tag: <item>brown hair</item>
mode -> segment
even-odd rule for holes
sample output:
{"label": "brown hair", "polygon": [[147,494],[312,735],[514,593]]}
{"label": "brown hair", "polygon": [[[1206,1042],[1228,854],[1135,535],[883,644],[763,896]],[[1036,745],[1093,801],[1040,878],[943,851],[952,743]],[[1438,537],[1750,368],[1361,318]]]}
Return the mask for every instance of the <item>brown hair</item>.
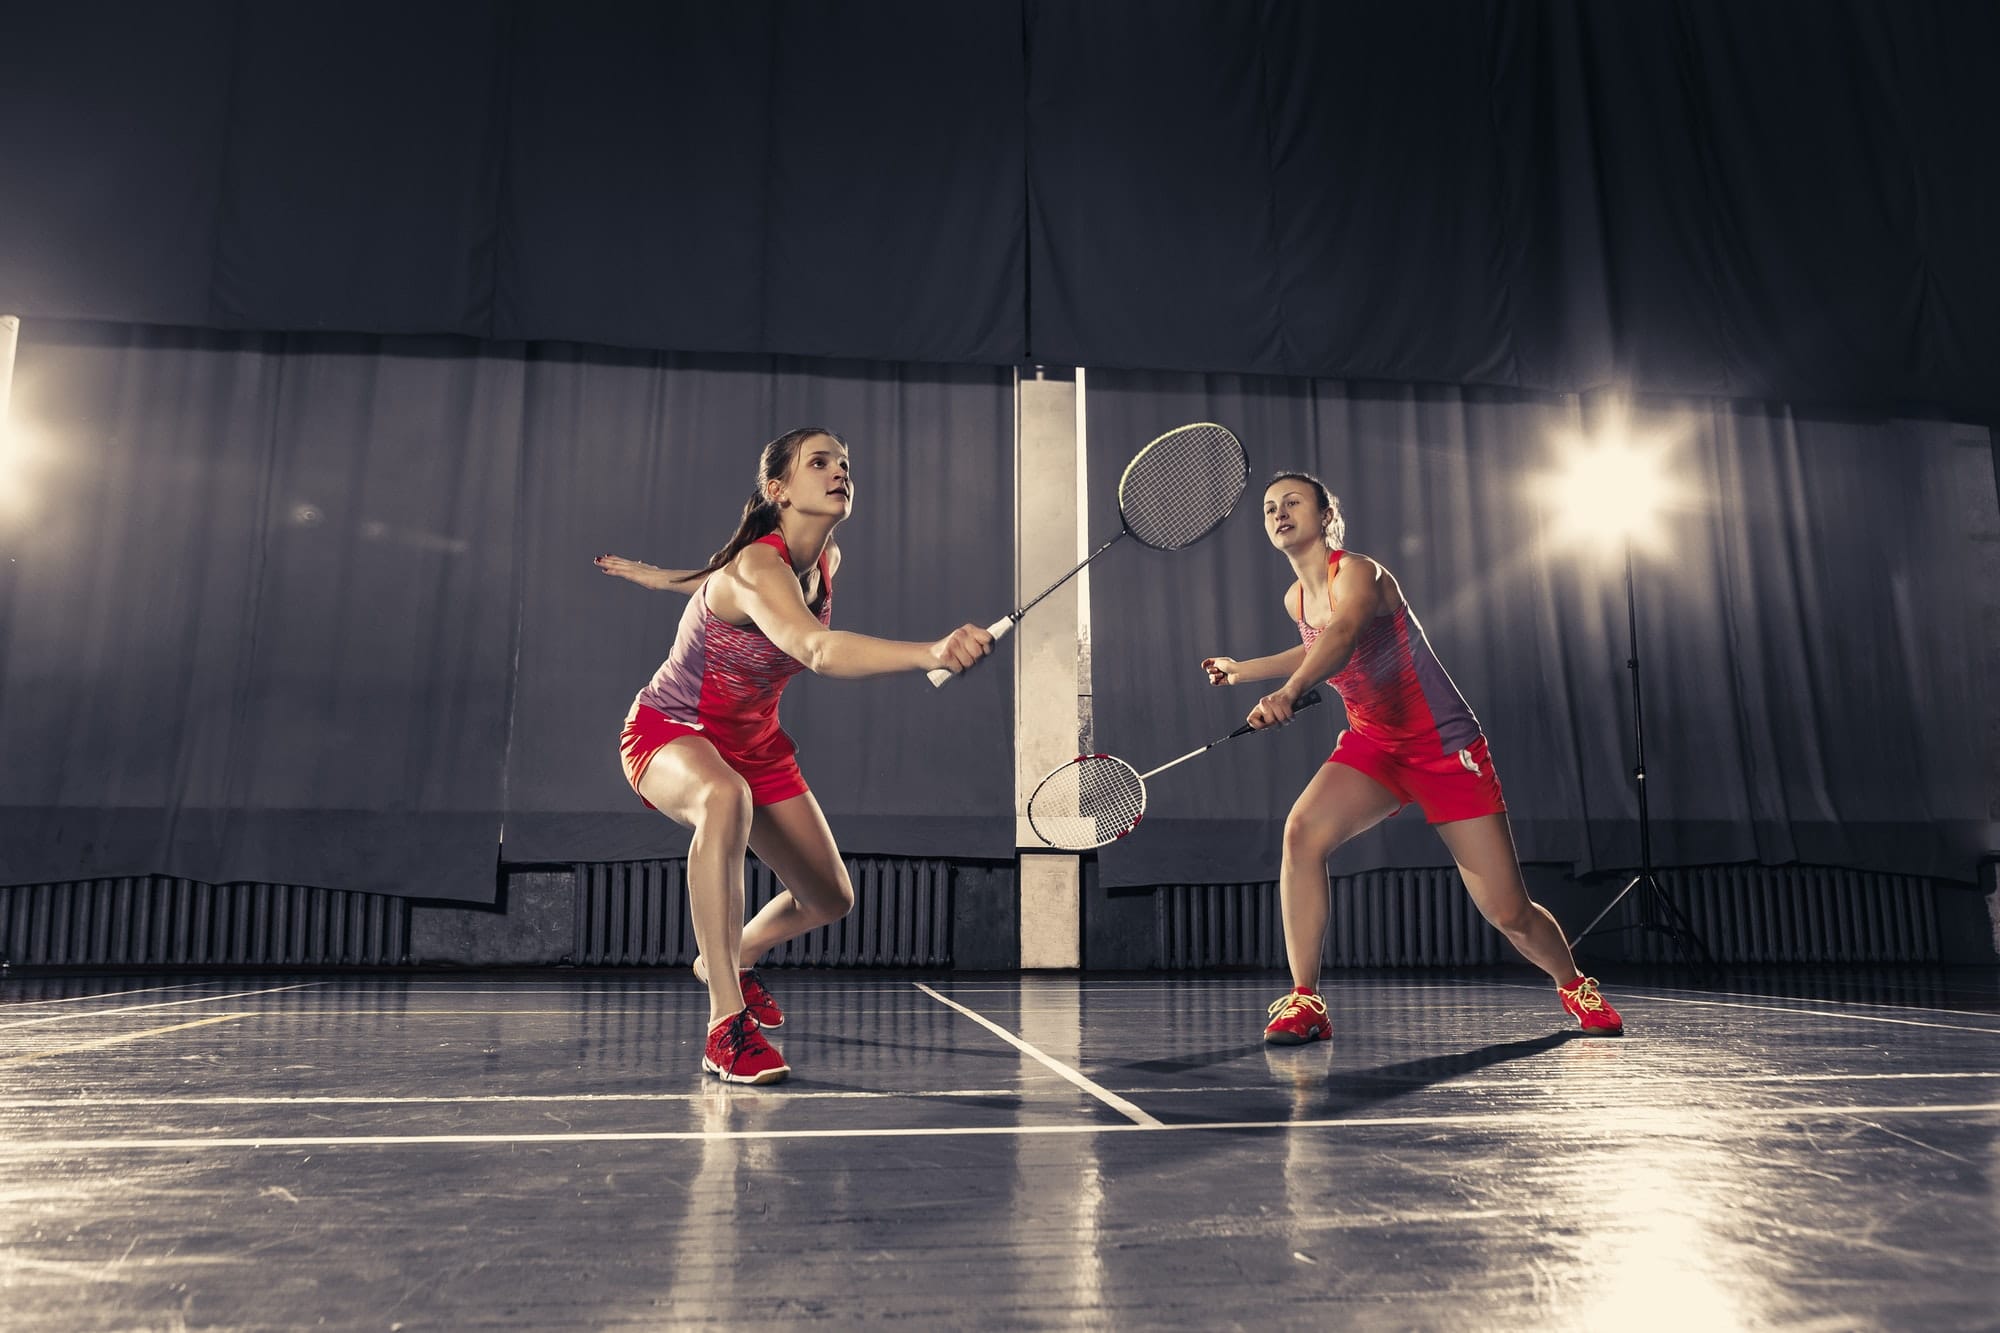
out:
{"label": "brown hair", "polygon": [[1281,471],[1274,474],[1267,483],[1267,488],[1282,480],[1297,480],[1309,485],[1314,489],[1321,512],[1331,510],[1331,517],[1323,525],[1323,534],[1330,550],[1345,549],[1345,522],[1338,497],[1331,494],[1322,481],[1312,474],[1301,471]]}
{"label": "brown hair", "polygon": [[761,452],[755,485],[745,505],[737,530],[696,574],[708,575],[725,566],[746,547],[779,528],[780,507],[768,498],[766,487],[770,481],[781,481],[789,476],[803,442],[818,436],[824,436],[847,448],[845,440],[835,432],[819,426],[808,426],[790,430],[767,443]]}

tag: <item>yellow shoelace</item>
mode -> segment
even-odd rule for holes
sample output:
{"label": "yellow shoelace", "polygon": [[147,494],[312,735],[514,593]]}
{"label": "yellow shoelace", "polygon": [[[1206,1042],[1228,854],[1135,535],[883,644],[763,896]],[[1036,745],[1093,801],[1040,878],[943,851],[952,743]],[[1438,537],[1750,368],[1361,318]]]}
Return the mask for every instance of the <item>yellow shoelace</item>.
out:
{"label": "yellow shoelace", "polygon": [[1326,1015],[1326,1008],[1323,998],[1317,995],[1303,995],[1295,992],[1280,998],[1268,1007],[1267,1012],[1275,1019],[1289,1018],[1304,1010],[1312,1011],[1321,1016]]}
{"label": "yellow shoelace", "polygon": [[1600,1010],[1605,1007],[1605,1003],[1598,991],[1598,984],[1595,978],[1581,977],[1572,989],[1561,991],[1565,996],[1571,998],[1579,1009],[1591,1012]]}

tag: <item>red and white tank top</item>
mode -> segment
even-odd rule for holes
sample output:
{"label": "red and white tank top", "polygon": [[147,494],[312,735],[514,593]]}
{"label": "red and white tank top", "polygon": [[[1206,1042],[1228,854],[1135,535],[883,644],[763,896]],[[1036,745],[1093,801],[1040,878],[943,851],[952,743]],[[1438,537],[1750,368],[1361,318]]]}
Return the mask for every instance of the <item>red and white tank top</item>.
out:
{"label": "red and white tank top", "polygon": [[[1434,755],[1451,754],[1470,747],[1482,734],[1479,722],[1433,652],[1420,623],[1406,602],[1391,614],[1373,616],[1358,632],[1351,658],[1329,681],[1343,699],[1351,729],[1385,746]],[[1304,618],[1303,590],[1297,623],[1303,641],[1309,649],[1322,634]],[[1332,605],[1331,585],[1345,552],[1329,552],[1329,601]]]}
{"label": "red and white tank top", "polygon": [[[795,747],[777,723],[778,702],[787,681],[806,667],[777,646],[754,625],[737,627],[715,616],[710,608],[706,581],[685,607],[671,652],[635,700],[669,718],[702,730],[723,750],[740,755],[765,757],[793,752]],[[818,563],[820,589],[816,614],[822,626],[830,623],[832,592],[828,554],[823,550]],[[771,545],[789,565],[790,552],[782,536],[772,532],[754,543]]]}

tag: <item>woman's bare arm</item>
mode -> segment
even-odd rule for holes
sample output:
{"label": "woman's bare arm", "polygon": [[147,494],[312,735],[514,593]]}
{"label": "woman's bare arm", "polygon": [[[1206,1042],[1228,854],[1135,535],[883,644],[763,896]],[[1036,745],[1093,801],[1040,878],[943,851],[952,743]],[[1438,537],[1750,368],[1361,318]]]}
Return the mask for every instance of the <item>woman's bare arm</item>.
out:
{"label": "woman's bare arm", "polygon": [[666,569],[612,554],[605,554],[595,558],[593,563],[607,574],[625,579],[651,589],[692,595],[709,576],[699,570],[678,570]]}

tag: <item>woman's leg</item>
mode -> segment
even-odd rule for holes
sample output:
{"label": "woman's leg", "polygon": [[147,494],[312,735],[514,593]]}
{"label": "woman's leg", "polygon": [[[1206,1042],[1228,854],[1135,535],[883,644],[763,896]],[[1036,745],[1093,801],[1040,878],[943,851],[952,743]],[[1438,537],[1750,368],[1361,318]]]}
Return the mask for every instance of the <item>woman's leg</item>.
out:
{"label": "woman's leg", "polygon": [[854,905],[855,892],[833,835],[814,796],[810,792],[755,810],[749,833],[749,848],[778,878],[783,888],[742,930],[740,965],[751,966],[768,950],[809,930],[845,917]]}
{"label": "woman's leg", "polygon": [[1330,888],[1326,860],[1338,846],[1398,811],[1400,800],[1380,783],[1344,763],[1324,763],[1293,806],[1285,824],[1280,883],[1282,914],[1288,960],[1295,986],[1316,990],[1329,912]]}
{"label": "woman's leg", "polygon": [[709,967],[710,1028],[745,1008],[738,975],[744,901],[744,858],[752,824],[751,795],[746,781],[724,762],[710,741],[700,736],[683,736],[656,751],[637,787],[641,795],[659,810],[694,831],[687,865],[692,922],[698,946],[706,958],[728,960],[729,966]]}
{"label": "woman's leg", "polygon": [[1562,930],[1551,913],[1530,899],[1523,880],[1508,820],[1505,812],[1435,825],[1453,857],[1478,909],[1528,961],[1539,967],[1563,987],[1571,987],[1579,977]]}

